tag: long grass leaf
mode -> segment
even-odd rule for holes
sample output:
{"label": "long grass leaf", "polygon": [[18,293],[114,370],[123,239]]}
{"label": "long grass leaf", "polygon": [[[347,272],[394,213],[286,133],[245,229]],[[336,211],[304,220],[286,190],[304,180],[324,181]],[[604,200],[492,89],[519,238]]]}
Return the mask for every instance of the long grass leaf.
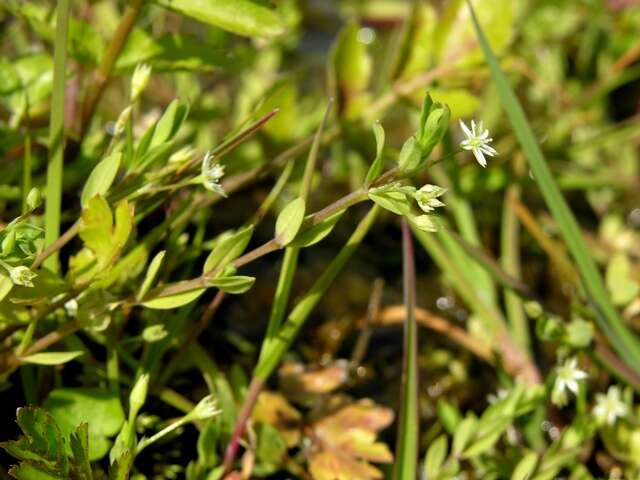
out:
{"label": "long grass leaf", "polygon": [[602,278],[582,236],[580,228],[559,189],[536,141],[531,128],[519,103],[490,46],[480,25],[471,3],[467,1],[477,36],[489,68],[503,106],[511,122],[514,131],[545,200],[575,261],[582,278],[584,291],[588,300],[594,309],[598,325],[621,357],[627,360],[636,371],[640,371],[640,344],[635,336],[627,329],[611,302],[605,288]]}
{"label": "long grass leaf", "polygon": [[416,309],[416,292],[415,259],[411,232],[406,220],[402,220],[403,267],[403,278],[404,300],[406,315],[404,326],[404,354],[403,361],[402,398],[399,423],[394,478],[398,480],[403,479],[416,478],[418,449],[419,426],[418,403],[418,376],[417,341],[418,333],[415,313]]}

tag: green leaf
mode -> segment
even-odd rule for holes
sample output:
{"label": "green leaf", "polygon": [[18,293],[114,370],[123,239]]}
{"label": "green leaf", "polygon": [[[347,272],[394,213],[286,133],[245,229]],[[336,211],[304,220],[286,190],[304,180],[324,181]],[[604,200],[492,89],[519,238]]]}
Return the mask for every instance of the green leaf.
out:
{"label": "green leaf", "polygon": [[64,477],[47,473],[32,465],[28,463],[24,463],[13,467],[9,470],[9,474],[14,478],[18,480],[62,480]]}
{"label": "green leaf", "polygon": [[266,423],[259,423],[256,429],[257,439],[258,439],[256,451],[257,458],[261,463],[278,464],[284,456],[287,449],[284,440],[276,428]]}
{"label": "green leaf", "polygon": [[95,388],[61,388],[52,391],[42,406],[49,411],[59,426],[63,436],[68,437],[75,432],[81,423],[88,423],[89,460],[95,460],[101,458],[108,452],[110,445],[108,438],[118,433],[125,419],[124,413],[117,392]]}
{"label": "green leaf", "polygon": [[206,289],[202,288],[195,289],[171,295],[159,297],[143,302],[142,305],[148,308],[161,310],[177,308],[188,304],[194,301],[202,295]]}
{"label": "green leaf", "polygon": [[373,126],[373,130],[376,141],[376,156],[367,174],[365,181],[365,186],[367,186],[374,182],[381,174],[384,166],[384,160],[383,153],[385,142],[385,132],[382,126],[378,121]]}
{"label": "green leaf", "polygon": [[117,205],[115,215],[115,226],[111,210],[105,199],[100,195],[96,195],[88,201],[87,208],[83,210],[79,230],[79,235],[89,249],[95,254],[98,265],[98,269],[103,270],[117,259],[129,236],[133,227],[133,207],[125,200]]}
{"label": "green leaf", "polygon": [[594,308],[598,324],[619,355],[633,367],[636,372],[640,372],[640,343],[624,324],[611,302],[597,267],[590,253],[577,222],[568,206],[540,149],[522,108],[518,101],[493,52],[481,27],[471,4],[467,2],[477,36],[487,62],[501,102],[508,116],[535,179],[569,249],[575,261],[582,278],[585,294]]}
{"label": "green leaf", "polygon": [[338,100],[339,111],[344,113],[347,118],[353,118],[360,112],[364,93],[369,83],[372,70],[372,60],[364,43],[359,41],[358,37],[359,25],[355,23],[351,23],[343,28],[339,34],[332,49],[330,58],[329,79],[330,90]]}
{"label": "green leaf", "polygon": [[92,171],[83,188],[81,196],[81,205],[83,209],[87,207],[88,201],[96,195],[100,195],[104,196],[107,192],[115,179],[119,168],[122,156],[121,152],[114,152],[98,163]]}
{"label": "green leaf", "polygon": [[273,10],[262,3],[248,0],[156,0],[159,4],[197,20],[223,29],[236,34],[251,37],[273,37],[284,33],[285,26],[280,16]]}
{"label": "green leaf", "polygon": [[515,468],[511,476],[511,480],[527,480],[531,478],[534,471],[538,462],[538,453],[531,451],[525,454],[518,463]]}
{"label": "green leaf", "polygon": [[89,446],[89,430],[88,423],[82,422],[70,436],[70,446],[73,456],[75,467],[75,477],[79,480],[92,480],[93,476],[90,463]]}
{"label": "green leaf", "polygon": [[181,99],[174,99],[167,108],[157,123],[150,141],[149,148],[150,150],[167,142],[173,138],[186,118],[189,110],[189,104]]}
{"label": "green leaf", "polygon": [[627,304],[637,296],[640,291],[640,285],[633,279],[630,262],[626,254],[622,252],[617,252],[610,260],[607,266],[606,273],[606,284],[611,295],[611,298],[614,304],[623,306]]}
{"label": "green leaf", "polygon": [[203,273],[207,273],[216,269],[220,271],[237,258],[243,253],[250,240],[253,233],[253,226],[250,225],[232,234],[224,235],[219,238],[214,248],[207,258],[203,267]]}
{"label": "green leaf", "polygon": [[460,422],[454,435],[452,446],[452,452],[454,456],[459,456],[465,448],[474,434],[476,429],[477,419],[471,416],[468,416]]}
{"label": "green leaf", "polygon": [[305,248],[313,245],[319,242],[329,235],[337,223],[347,210],[342,210],[328,217],[317,224],[305,229],[299,233],[293,241],[289,245],[290,247],[301,248]]}
{"label": "green leaf", "polygon": [[153,283],[164,258],[166,251],[162,250],[156,254],[150,263],[146,273],[142,284],[138,292],[137,296],[137,300],[140,301],[147,294]]}
{"label": "green leaf", "polygon": [[448,444],[446,435],[441,435],[433,442],[427,451],[424,464],[424,470],[425,478],[429,479],[433,478],[437,478],[438,474],[447,455]]}
{"label": "green leaf", "polygon": [[74,351],[70,352],[43,352],[21,357],[22,362],[41,365],[57,365],[66,363],[82,355],[85,352],[79,351]]}
{"label": "green leaf", "polygon": [[282,246],[286,246],[294,240],[302,224],[306,206],[306,201],[302,198],[298,197],[285,206],[278,216],[275,229],[275,241]]}
{"label": "green leaf", "polygon": [[209,281],[209,285],[216,287],[225,292],[231,294],[242,294],[249,290],[255,282],[255,277],[243,276],[225,276],[221,277],[217,277]]}
{"label": "green leaf", "polygon": [[398,158],[399,169],[403,172],[413,172],[419,168],[422,163],[422,158],[420,148],[415,137],[410,137],[403,145]]}
{"label": "green leaf", "polygon": [[368,195],[369,199],[385,209],[399,215],[406,215],[411,211],[412,200],[404,190],[386,186],[384,187],[370,189]]}

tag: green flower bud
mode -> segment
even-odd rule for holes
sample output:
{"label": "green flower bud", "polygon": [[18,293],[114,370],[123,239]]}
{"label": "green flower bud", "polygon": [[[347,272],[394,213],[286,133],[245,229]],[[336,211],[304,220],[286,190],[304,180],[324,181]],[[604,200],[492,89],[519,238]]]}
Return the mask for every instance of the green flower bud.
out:
{"label": "green flower bud", "polygon": [[26,201],[29,211],[35,210],[41,203],[42,199],[41,193],[39,189],[34,186],[28,193]]}
{"label": "green flower bud", "polygon": [[190,146],[186,146],[173,153],[169,158],[169,163],[177,163],[181,164],[189,160],[193,157],[195,153],[195,149]]}
{"label": "green flower bud", "polygon": [[140,376],[132,389],[129,397],[130,411],[130,419],[134,418],[145,403],[147,395],[149,382],[149,375],[147,373],[140,375]]}
{"label": "green flower bud", "polygon": [[420,126],[416,137],[421,153],[422,158],[425,159],[430,155],[434,147],[441,141],[449,126],[450,112],[448,106],[433,101],[429,95],[426,95],[421,114]]}
{"label": "green flower bud", "polygon": [[163,325],[157,324],[148,327],[143,330],[142,336],[144,341],[148,343],[152,343],[160,340],[166,337],[168,333],[165,329]]}
{"label": "green flower bud", "polygon": [[10,255],[13,251],[16,241],[16,232],[12,229],[5,237],[2,242],[2,246],[1,247],[2,251],[2,255],[5,256]]}

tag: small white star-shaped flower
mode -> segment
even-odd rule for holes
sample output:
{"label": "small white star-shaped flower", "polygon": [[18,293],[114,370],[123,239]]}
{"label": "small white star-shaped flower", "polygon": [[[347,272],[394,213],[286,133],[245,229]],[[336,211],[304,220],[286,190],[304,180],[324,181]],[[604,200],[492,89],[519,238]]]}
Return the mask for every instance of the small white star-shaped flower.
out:
{"label": "small white star-shaped flower", "polygon": [[610,426],[614,425],[618,417],[624,417],[627,413],[627,405],[622,401],[619,386],[610,386],[606,395],[601,393],[596,394],[596,404],[593,409],[593,413],[597,420],[602,424],[606,424]]}
{"label": "small white star-shaped flower", "polygon": [[487,155],[492,157],[497,155],[497,151],[492,147],[489,144],[493,139],[489,137],[489,131],[483,127],[483,123],[481,120],[477,126],[474,120],[471,121],[471,129],[469,129],[462,120],[459,120],[460,126],[466,137],[460,144],[463,149],[472,151],[477,161],[482,167],[486,167],[487,163],[485,157]]}
{"label": "small white star-shaped flower", "polygon": [[208,151],[203,159],[201,171],[202,171],[203,184],[206,188],[219,194],[224,197],[227,197],[226,193],[220,183],[220,181],[224,174],[224,166],[214,160],[214,156]]}
{"label": "small white star-shaped flower", "polygon": [[577,359],[575,357],[565,360],[563,365],[556,368],[556,378],[553,389],[555,394],[554,396],[561,401],[553,403],[559,403],[561,404],[566,402],[566,392],[567,390],[577,395],[579,386],[578,382],[588,377],[587,373],[581,370],[577,366]]}

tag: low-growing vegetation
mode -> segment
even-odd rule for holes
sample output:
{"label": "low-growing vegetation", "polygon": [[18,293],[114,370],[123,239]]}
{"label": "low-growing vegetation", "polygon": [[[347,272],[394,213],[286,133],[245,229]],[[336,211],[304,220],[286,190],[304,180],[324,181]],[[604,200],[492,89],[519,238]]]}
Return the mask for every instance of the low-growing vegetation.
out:
{"label": "low-growing vegetation", "polygon": [[440,0],[428,1],[175,0],[5,1],[0,7],[0,386],[2,401],[0,477],[25,480],[294,478],[320,480],[640,478],[640,162],[640,6],[632,0]]}

